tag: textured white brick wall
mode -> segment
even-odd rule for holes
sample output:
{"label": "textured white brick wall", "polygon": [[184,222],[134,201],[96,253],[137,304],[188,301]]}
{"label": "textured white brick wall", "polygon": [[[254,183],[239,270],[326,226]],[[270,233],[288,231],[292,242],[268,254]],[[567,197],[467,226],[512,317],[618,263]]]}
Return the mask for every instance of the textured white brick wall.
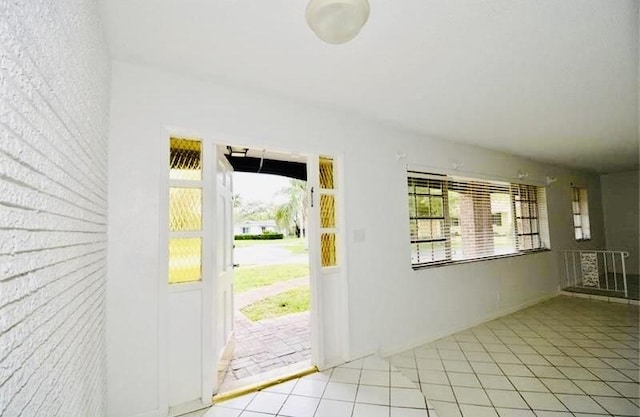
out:
{"label": "textured white brick wall", "polygon": [[109,60],[99,23],[96,0],[0,0],[0,417],[44,417],[48,416],[89,417],[106,415],[105,351],[104,344],[107,182],[107,140],[109,85]]}

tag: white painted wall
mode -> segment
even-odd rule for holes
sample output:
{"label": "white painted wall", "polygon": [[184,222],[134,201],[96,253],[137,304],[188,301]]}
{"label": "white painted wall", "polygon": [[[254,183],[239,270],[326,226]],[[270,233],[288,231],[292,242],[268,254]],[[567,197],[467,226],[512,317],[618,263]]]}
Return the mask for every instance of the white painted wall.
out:
{"label": "white painted wall", "polygon": [[[515,180],[518,170],[530,172],[530,178],[542,182],[547,174],[559,178],[548,190],[551,243],[553,250],[604,246],[601,205],[595,200],[591,205],[593,240],[578,244],[573,237],[570,182],[586,184],[592,196],[600,196],[599,177],[451,142],[421,136],[353,116],[180,77],[116,61],[113,68],[109,161],[109,261],[108,300],[109,412],[110,416],[156,415],[158,404],[158,263],[159,227],[158,207],[161,191],[159,182],[162,156],[166,142],[164,126],[173,126],[197,132],[206,138],[232,144],[302,153],[306,151],[342,155],[344,174],[347,269],[349,293],[350,356],[355,357],[377,351],[391,352],[430,340],[554,293],[558,285],[558,257],[556,251],[460,265],[413,271],[410,266],[409,230],[406,197],[406,164],[422,166],[429,170],[450,169],[453,160],[464,163],[463,171]],[[397,159],[397,153],[406,153],[406,159]]]}
{"label": "white painted wall", "polygon": [[95,0],[29,1],[0,0],[0,415],[10,417],[81,417],[106,416],[106,375],[104,327],[105,309],[107,185],[107,140],[110,61],[102,37]]}
{"label": "white painted wall", "polygon": [[631,254],[626,260],[627,273],[640,274],[639,260],[640,254],[640,212],[639,208],[640,200],[640,185],[639,170],[601,175],[602,200],[606,238],[606,248],[610,250],[620,250],[627,251]]}

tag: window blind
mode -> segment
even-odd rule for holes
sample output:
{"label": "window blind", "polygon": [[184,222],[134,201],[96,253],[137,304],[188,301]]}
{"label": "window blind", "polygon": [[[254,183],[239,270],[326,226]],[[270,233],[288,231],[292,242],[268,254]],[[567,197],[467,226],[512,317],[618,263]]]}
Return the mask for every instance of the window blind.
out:
{"label": "window blind", "polygon": [[545,211],[543,218],[546,222],[546,200],[544,196],[544,188],[521,184],[493,181],[471,178],[462,178],[409,171],[408,176],[408,192],[412,264],[418,266],[446,263],[513,254],[543,248],[543,240],[540,236],[540,214],[543,206]]}

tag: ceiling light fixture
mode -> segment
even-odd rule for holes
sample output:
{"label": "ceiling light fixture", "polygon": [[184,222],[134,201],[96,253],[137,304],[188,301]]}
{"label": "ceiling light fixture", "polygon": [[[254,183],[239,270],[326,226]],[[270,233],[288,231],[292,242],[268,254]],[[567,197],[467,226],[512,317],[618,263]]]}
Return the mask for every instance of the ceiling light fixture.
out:
{"label": "ceiling light fixture", "polygon": [[334,44],[339,44],[344,43],[354,38],[360,31],[368,19],[370,10],[368,0],[310,0],[307,6],[306,13],[306,19],[309,26],[316,34],[321,39],[326,42]]}
{"label": "ceiling light fixture", "polygon": [[239,147],[227,146],[230,156],[235,157],[246,157],[249,149],[247,148]]}

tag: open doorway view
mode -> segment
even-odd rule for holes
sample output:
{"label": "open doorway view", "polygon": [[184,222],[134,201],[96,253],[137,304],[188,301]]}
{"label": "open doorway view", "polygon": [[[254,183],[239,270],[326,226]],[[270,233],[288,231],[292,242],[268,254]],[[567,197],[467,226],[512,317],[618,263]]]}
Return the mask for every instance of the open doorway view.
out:
{"label": "open doorway view", "polygon": [[311,346],[309,263],[307,229],[308,206],[306,180],[306,165],[303,159],[297,156],[229,147],[227,158],[234,167],[233,182],[234,276],[234,349],[219,392],[226,392],[280,377],[310,366]]}

